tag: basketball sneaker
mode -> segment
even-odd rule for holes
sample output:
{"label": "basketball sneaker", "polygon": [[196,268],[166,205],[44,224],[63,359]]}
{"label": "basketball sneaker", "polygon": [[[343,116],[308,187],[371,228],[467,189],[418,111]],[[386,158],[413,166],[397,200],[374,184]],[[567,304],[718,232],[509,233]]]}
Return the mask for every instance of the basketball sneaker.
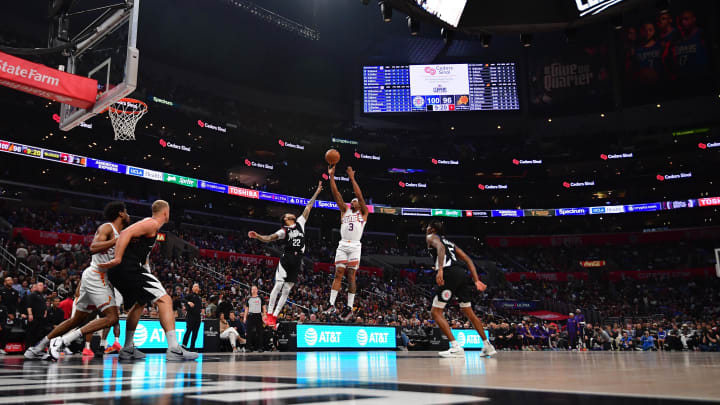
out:
{"label": "basketball sneaker", "polygon": [[442,351],[438,353],[440,357],[451,358],[461,358],[465,356],[464,349],[460,347],[452,347],[448,350],[444,351]]}
{"label": "basketball sneaker", "polygon": [[119,358],[122,360],[137,360],[144,359],[146,355],[142,352],[133,346],[129,347],[123,347],[119,352]]}
{"label": "basketball sneaker", "polygon": [[326,311],[322,312],[327,315],[333,314],[337,312],[337,310],[335,306],[331,306]]}
{"label": "basketball sneaker", "polygon": [[275,327],[277,323],[277,318],[272,314],[267,314],[266,319],[266,324],[271,327]]}
{"label": "basketball sneaker", "polygon": [[34,348],[36,347],[31,346],[25,351],[24,355],[25,359],[32,360],[38,360],[43,359],[46,353],[43,351],[39,351]]}
{"label": "basketball sneaker", "polygon": [[85,348],[84,348],[82,352],[82,356],[85,357],[94,357],[94,353],[91,349]]}
{"label": "basketball sneaker", "polygon": [[60,359],[61,353],[64,353],[65,345],[61,337],[55,337],[50,341],[48,349],[49,359],[56,361]]}
{"label": "basketball sneaker", "polygon": [[118,353],[122,348],[122,346],[116,341],[113,345],[106,348],[104,352],[106,354]]}
{"label": "basketball sneaker", "polygon": [[185,361],[194,360],[198,358],[199,354],[194,352],[189,351],[180,346],[172,349],[168,348],[166,352],[166,359],[169,361]]}
{"label": "basketball sneaker", "polygon": [[482,355],[488,357],[494,356],[497,352],[493,345],[488,342],[486,342],[483,347],[482,350]]}

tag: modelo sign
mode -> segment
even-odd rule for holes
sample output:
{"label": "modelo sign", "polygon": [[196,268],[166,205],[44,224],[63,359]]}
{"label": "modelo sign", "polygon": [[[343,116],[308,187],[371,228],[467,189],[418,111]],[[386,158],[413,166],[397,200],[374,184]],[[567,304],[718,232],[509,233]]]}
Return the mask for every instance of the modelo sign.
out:
{"label": "modelo sign", "polygon": [[[140,320],[136,328],[133,338],[133,342],[138,349],[168,349],[165,332],[160,324],[159,320]],[[175,329],[178,342],[182,342],[187,329],[185,321],[175,321]],[[201,350],[204,346],[204,322],[201,321],[195,347]],[[118,341],[125,342],[126,320],[122,319],[119,321],[120,329],[120,335]],[[117,339],[113,334],[109,334],[107,339],[108,345],[112,345]]]}
{"label": "modelo sign", "polygon": [[307,324],[303,325],[297,324],[297,347],[308,349],[323,348],[346,349],[375,349],[379,348],[386,349],[396,349],[396,333],[395,328],[389,327],[357,326],[328,325],[316,324]]}

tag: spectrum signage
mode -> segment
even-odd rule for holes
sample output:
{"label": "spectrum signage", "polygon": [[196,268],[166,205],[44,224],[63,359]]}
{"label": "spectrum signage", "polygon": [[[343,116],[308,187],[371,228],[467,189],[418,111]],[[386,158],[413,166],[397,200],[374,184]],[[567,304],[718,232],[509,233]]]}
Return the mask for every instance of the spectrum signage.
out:
{"label": "spectrum signage", "polygon": [[394,349],[397,347],[395,327],[356,326],[332,325],[313,324],[307,325],[297,324],[297,347],[304,349],[322,348],[349,349]]}
{"label": "spectrum signage", "polygon": [[515,165],[540,165],[544,162],[542,160],[534,159],[531,160],[513,159],[512,162]]}
{"label": "spectrum signage", "polygon": [[227,133],[227,129],[219,125],[213,124],[199,120],[198,119],[197,123],[199,127],[212,130],[223,133]]}
{"label": "spectrum signage", "polygon": [[246,158],[244,162],[246,166],[251,167],[259,168],[269,170],[274,170],[274,166],[270,164],[252,161]]}
{"label": "spectrum signage", "polygon": [[688,173],[666,174],[667,175],[658,174],[655,178],[659,181],[671,180],[675,180],[685,178],[691,178],[693,173],[689,172]]}
{"label": "spectrum signage", "polygon": [[432,164],[437,165],[459,165],[459,161],[457,160],[448,160],[438,159],[432,158],[431,160]]}
{"label": "spectrum signage", "polygon": [[300,150],[304,150],[305,148],[305,146],[288,142],[286,142],[281,139],[277,141],[279,142],[278,143],[281,147],[295,149]]}
{"label": "spectrum signage", "polygon": [[633,153],[623,153],[621,154],[601,154],[600,157],[603,160],[627,159],[633,158]]}
{"label": "spectrum signage", "polygon": [[483,190],[506,190],[508,189],[508,185],[503,185],[497,184],[499,185],[495,185],[489,184],[491,185],[478,184],[478,189]]}
{"label": "spectrum signage", "polygon": [[331,138],[331,140],[333,143],[344,144],[354,145],[358,145],[359,143],[358,141],[350,140],[339,138],[334,138],[335,137]]}
{"label": "spectrum signage", "polygon": [[369,155],[356,152],[355,151],[354,156],[357,159],[373,160],[377,161],[381,160],[381,157],[376,155]]}
{"label": "spectrum signage", "polygon": [[151,100],[156,103],[165,105],[170,106],[176,106],[176,104],[174,102],[157,97],[153,96],[152,95]]}
{"label": "spectrum signage", "polygon": [[587,215],[588,213],[588,209],[586,208],[561,208],[555,210],[555,215],[558,216],[568,216],[583,215]]}

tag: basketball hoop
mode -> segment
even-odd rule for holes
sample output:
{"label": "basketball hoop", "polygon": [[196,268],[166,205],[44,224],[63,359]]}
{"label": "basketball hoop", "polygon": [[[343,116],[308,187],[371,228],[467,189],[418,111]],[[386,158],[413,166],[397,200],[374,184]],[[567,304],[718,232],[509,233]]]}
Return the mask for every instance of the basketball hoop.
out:
{"label": "basketball hoop", "polygon": [[128,140],[135,140],[135,129],[137,123],[148,110],[147,104],[139,100],[130,98],[122,98],[114,103],[108,108],[109,114],[115,135],[115,140],[125,141]]}

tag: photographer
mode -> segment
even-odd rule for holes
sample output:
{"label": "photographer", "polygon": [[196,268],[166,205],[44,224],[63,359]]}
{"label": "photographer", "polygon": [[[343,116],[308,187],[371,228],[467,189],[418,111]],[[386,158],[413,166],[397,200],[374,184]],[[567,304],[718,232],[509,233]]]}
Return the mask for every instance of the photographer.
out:
{"label": "photographer", "polygon": [[718,342],[720,339],[720,337],[716,331],[706,326],[702,330],[701,336],[700,351],[709,351],[714,352],[718,351]]}

